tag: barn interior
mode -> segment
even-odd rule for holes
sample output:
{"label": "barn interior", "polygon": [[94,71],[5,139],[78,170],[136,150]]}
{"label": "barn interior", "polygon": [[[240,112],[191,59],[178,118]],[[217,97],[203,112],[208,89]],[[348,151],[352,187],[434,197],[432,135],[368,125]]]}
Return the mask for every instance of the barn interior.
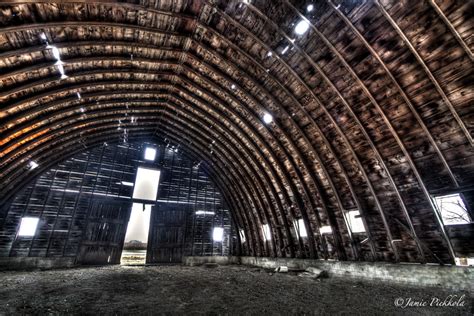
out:
{"label": "barn interior", "polygon": [[98,0],[0,1],[0,284],[0,314],[156,314],[179,313],[204,314],[397,314],[468,314],[474,312],[474,18],[474,2],[457,0]]}

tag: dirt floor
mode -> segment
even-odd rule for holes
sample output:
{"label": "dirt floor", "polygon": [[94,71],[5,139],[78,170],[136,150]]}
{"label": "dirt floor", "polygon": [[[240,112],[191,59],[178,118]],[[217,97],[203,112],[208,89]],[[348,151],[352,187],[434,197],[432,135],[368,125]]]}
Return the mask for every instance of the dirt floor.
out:
{"label": "dirt floor", "polygon": [[[473,299],[466,293],[430,288],[416,288],[377,283],[366,283],[336,278],[312,279],[298,276],[294,273],[286,274],[277,274],[258,268],[239,266],[220,266],[215,268],[176,266],[111,266],[28,272],[0,272],[0,314],[89,314],[93,315],[114,314],[207,314],[211,315],[274,314],[280,315],[295,314],[313,314],[388,315],[392,314],[451,315],[471,315],[473,308]],[[429,301],[433,296],[443,300],[449,295],[460,295],[465,294],[464,307],[395,307],[397,298]]]}

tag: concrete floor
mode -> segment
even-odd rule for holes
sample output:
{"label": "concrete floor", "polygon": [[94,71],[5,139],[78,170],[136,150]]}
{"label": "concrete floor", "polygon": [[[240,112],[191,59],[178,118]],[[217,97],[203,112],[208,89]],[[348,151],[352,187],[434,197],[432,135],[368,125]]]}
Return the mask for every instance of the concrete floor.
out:
{"label": "concrete floor", "polygon": [[[231,315],[252,314],[356,314],[371,315],[376,314],[387,315],[394,314],[437,315],[471,315],[473,305],[472,293],[465,293],[434,288],[416,288],[377,283],[367,283],[336,278],[316,280],[300,277],[294,273],[286,274],[276,274],[257,268],[241,266],[220,266],[216,268],[177,266],[111,266],[28,272],[0,272],[0,314],[88,314],[92,315],[107,314],[207,314],[214,315],[227,314]],[[464,300],[464,307],[396,307],[394,303],[397,298],[430,301],[433,296],[444,300],[449,295],[463,295],[467,295]]]}

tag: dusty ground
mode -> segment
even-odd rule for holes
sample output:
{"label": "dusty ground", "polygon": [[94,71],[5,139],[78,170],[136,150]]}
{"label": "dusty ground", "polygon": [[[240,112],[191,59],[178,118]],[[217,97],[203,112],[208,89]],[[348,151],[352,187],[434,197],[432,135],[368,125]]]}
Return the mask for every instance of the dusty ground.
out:
{"label": "dusty ground", "polygon": [[461,314],[471,315],[473,302],[472,297],[465,297],[465,307],[411,307],[403,309],[394,306],[394,302],[397,297],[429,300],[434,296],[445,299],[449,294],[462,295],[462,292],[444,291],[436,288],[424,289],[344,280],[339,278],[329,278],[317,280],[300,277],[293,274],[272,274],[262,269],[240,266],[222,266],[215,268],[175,266],[112,266],[110,267],[95,267],[33,272],[0,272],[0,314],[88,314],[92,315],[115,314],[209,314],[214,315],[227,314],[231,315],[252,314],[340,314],[387,315],[394,314],[453,315]]}

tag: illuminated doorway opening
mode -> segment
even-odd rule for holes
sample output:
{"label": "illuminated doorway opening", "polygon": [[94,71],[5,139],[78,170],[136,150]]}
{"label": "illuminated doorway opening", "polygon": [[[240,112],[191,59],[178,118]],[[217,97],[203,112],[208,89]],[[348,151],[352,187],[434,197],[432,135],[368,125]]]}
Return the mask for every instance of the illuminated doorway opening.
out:
{"label": "illuminated doorway opening", "polygon": [[121,264],[124,265],[140,265],[146,263],[146,259],[148,239],[149,227],[150,225],[151,205],[139,203],[133,203],[129,221],[125,237],[123,251],[122,249]]}
{"label": "illuminated doorway opening", "polygon": [[[145,264],[146,260],[151,211],[152,207],[156,202],[161,171],[159,170],[140,166],[137,170],[133,193],[133,199],[138,203],[133,203],[129,221],[126,232],[122,251],[121,262],[122,265],[130,265]],[[154,158],[150,153],[148,159]],[[152,202],[153,204],[146,203]]]}

